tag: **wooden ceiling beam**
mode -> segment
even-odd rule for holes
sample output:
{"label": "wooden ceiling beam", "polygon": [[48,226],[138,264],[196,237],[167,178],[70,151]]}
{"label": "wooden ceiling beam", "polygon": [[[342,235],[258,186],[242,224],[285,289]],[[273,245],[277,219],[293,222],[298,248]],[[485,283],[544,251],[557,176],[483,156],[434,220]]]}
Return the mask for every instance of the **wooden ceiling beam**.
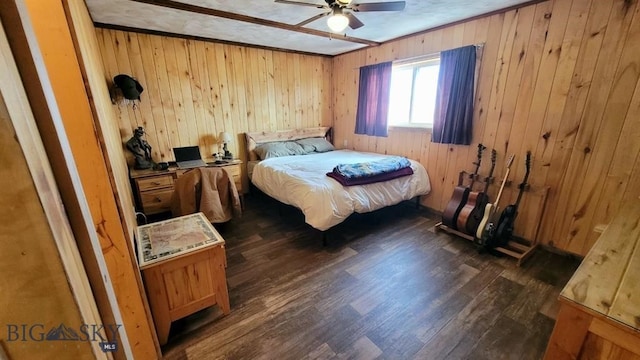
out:
{"label": "wooden ceiling beam", "polygon": [[131,1],[153,5],[200,14],[218,17],[260,25],[322,37],[362,44],[370,46],[378,46],[380,43],[373,41],[342,35],[297,26],[266,19],[263,19],[236,13],[219,10],[190,4],[169,0],[131,0]]}

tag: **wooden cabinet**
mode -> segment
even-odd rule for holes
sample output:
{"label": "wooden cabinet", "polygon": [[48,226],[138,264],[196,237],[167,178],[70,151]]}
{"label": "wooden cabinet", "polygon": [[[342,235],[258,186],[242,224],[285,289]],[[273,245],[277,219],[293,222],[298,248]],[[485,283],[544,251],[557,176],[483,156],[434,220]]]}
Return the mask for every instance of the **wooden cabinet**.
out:
{"label": "wooden cabinet", "polygon": [[242,195],[243,193],[242,183],[241,172],[241,167],[239,162],[238,164],[234,164],[222,167],[228,172],[229,175],[233,180],[236,186],[238,193]]}
{"label": "wooden cabinet", "polygon": [[202,213],[198,213],[138,227],[137,232],[139,261],[160,345],[167,343],[171,323],[176,320],[185,317],[209,306],[218,305],[224,314],[229,314],[230,308],[225,272],[226,258],[223,239]]}
{"label": "wooden cabinet", "polygon": [[137,196],[142,207],[142,211],[146,214],[153,214],[170,211],[170,205],[173,192],[174,174],[163,174],[149,177],[135,179],[135,181],[137,192]]}
{"label": "wooden cabinet", "polygon": [[640,198],[628,200],[605,230],[583,261],[560,295],[561,306],[545,356],[546,360],[563,359],[577,359],[640,360],[640,225]]}
{"label": "wooden cabinet", "polygon": [[[138,210],[148,215],[151,215],[170,211],[171,202],[171,198],[173,194],[175,180],[188,170],[179,169],[175,167],[171,167],[167,170],[160,171],[148,170],[131,170],[130,174],[133,182],[133,189],[137,204]],[[242,160],[234,160],[224,164],[208,164],[208,166],[221,167],[226,170],[235,183],[238,192],[242,200],[243,191],[242,180]]]}

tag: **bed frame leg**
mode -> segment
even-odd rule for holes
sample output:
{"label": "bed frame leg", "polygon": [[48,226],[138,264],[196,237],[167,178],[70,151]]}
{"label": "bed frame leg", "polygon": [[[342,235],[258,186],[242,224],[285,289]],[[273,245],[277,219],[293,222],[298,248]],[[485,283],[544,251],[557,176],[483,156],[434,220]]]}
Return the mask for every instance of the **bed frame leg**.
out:
{"label": "bed frame leg", "polygon": [[420,209],[420,196],[417,196],[416,199],[416,209]]}

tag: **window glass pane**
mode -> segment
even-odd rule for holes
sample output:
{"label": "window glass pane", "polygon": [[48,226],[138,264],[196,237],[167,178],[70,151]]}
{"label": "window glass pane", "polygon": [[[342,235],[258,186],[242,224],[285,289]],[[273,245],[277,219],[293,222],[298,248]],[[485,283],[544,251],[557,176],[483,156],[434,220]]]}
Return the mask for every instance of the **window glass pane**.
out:
{"label": "window glass pane", "polygon": [[437,90],[437,85],[439,70],[439,59],[435,58],[426,61],[394,66],[392,72],[388,121],[389,126],[404,126],[413,124],[422,127],[430,127],[433,123],[433,118],[435,107],[435,101]]}
{"label": "window glass pane", "polygon": [[413,68],[393,68],[392,72],[388,121],[389,125],[408,123],[410,120],[410,113],[411,93],[413,77]]}
{"label": "window glass pane", "polygon": [[413,93],[414,98],[413,105],[413,110],[411,116],[411,122],[418,124],[432,124],[435,106],[439,68],[439,64],[419,67],[417,71]]}

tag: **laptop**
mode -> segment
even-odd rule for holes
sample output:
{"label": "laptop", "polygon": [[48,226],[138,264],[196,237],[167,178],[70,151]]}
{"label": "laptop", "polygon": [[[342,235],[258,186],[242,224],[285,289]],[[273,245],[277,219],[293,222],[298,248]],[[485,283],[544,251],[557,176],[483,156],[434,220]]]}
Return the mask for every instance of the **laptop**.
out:
{"label": "laptop", "polygon": [[198,146],[189,146],[187,147],[183,147],[173,148],[173,150],[178,168],[182,169],[186,169],[204,166],[207,164],[202,160],[199,148]]}

